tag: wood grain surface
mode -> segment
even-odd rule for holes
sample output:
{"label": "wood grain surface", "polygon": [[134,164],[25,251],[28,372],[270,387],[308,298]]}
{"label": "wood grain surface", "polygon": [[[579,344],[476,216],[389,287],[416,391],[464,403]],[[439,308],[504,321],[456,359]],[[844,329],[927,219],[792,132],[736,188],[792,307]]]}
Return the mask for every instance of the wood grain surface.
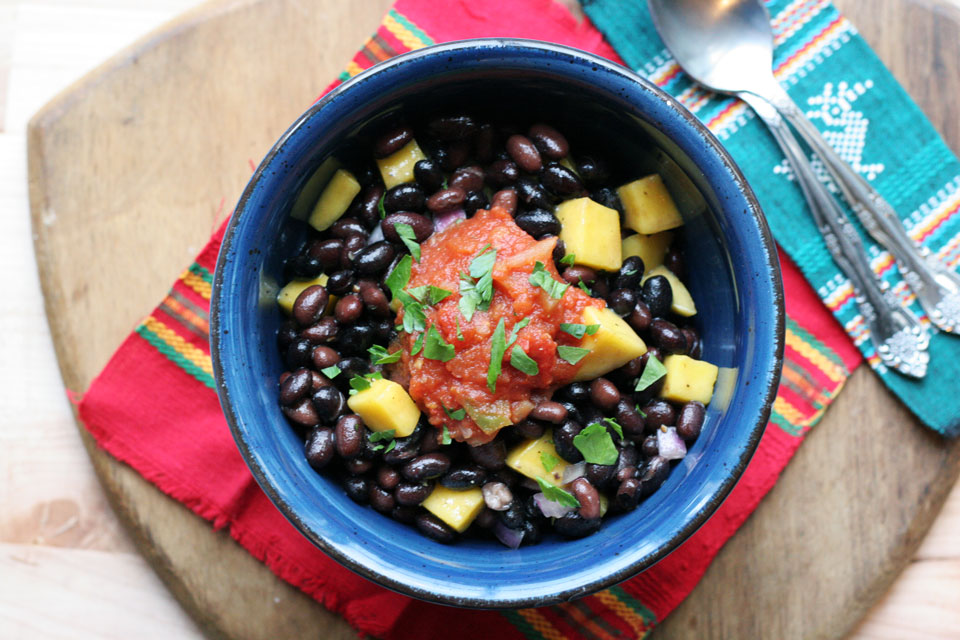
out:
{"label": "wood grain surface", "polygon": [[[227,0],[205,4],[125,51],[55,99],[36,116],[28,131],[30,192],[36,253],[49,323],[66,387],[82,391],[132,327],[156,302],[236,200],[252,169],[276,138],[349,59],[389,5],[385,0],[351,3],[326,0],[308,5],[290,0]],[[922,429],[863,367],[811,435],[768,498],[720,554],[697,589],[657,632],[660,637],[839,637],[850,630],[908,562],[935,517],[960,469],[960,449]],[[209,636],[231,638],[354,637],[344,623],[277,578],[233,542],[96,448],[80,430],[113,508],[164,582]],[[957,10],[943,2],[837,1],[956,149],[960,150],[957,97],[960,93]]]}

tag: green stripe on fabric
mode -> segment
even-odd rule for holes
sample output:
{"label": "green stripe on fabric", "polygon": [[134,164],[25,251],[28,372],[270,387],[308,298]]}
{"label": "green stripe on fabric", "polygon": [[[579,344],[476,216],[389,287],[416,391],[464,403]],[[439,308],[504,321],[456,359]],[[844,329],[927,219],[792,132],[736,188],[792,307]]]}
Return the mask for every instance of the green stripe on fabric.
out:
{"label": "green stripe on fabric", "polygon": [[405,16],[394,9],[391,9],[388,14],[395,19],[399,23],[427,45],[431,45],[435,43],[434,40],[412,22]]}
{"label": "green stripe on fabric", "polygon": [[189,272],[190,271],[198,276],[202,279],[209,284],[213,284],[213,275],[209,270],[202,266],[194,262],[189,268]]}
{"label": "green stripe on fabric", "polygon": [[178,366],[187,373],[211,389],[216,391],[216,386],[213,377],[208,374],[189,361],[189,360],[177,352],[152,331],[141,325],[135,331],[162,354]]}
{"label": "green stripe on fabric", "polygon": [[786,328],[826,357],[830,361],[838,366],[847,374],[850,373],[841,358],[829,347],[815,336],[808,332],[788,315],[786,317]]}
{"label": "green stripe on fabric", "polygon": [[609,589],[610,593],[644,619],[647,624],[652,626],[658,621],[654,613],[646,607],[638,600],[627,593],[622,587],[614,586]]}
{"label": "green stripe on fabric", "polygon": [[769,421],[778,427],[787,434],[793,436],[800,436],[802,432],[802,427],[798,425],[795,425],[789,421],[775,410],[772,409]]}
{"label": "green stripe on fabric", "polygon": [[512,624],[529,640],[546,640],[544,636],[538,631],[521,615],[515,610],[505,610],[500,613]]}
{"label": "green stripe on fabric", "polygon": [[344,82],[350,78],[350,74],[346,71],[342,71],[337,77],[337,81]]}

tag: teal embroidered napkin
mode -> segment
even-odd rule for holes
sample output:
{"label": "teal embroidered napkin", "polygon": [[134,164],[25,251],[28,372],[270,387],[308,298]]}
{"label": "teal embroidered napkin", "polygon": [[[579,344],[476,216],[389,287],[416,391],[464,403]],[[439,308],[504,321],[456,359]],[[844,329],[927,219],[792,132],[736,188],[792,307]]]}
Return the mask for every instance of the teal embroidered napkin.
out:
{"label": "teal embroidered napkin", "polygon": [[[767,0],[775,36],[774,75],[842,157],[895,207],[910,235],[943,259],[953,269],[960,263],[960,163],[923,114],[848,21],[827,0]],[[936,333],[901,277],[892,256],[861,232],[873,267],[931,331],[930,366],[925,380],[913,381],[889,370],[880,362],[854,298],[851,284],[833,262],[777,145],[760,120],[740,101],[701,89],[680,70],[657,35],[644,0],[581,0],[586,13],[628,65],[678,99],[721,139],[753,186],[777,241],[795,262],[887,386],[925,423],[944,435],[960,435],[960,336]]]}

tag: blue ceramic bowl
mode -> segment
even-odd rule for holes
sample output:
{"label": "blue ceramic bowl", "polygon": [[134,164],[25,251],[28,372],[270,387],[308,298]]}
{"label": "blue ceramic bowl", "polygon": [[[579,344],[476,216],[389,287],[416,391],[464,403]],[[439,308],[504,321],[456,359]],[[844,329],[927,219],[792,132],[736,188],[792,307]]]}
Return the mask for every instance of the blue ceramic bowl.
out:
{"label": "blue ceramic bowl", "polygon": [[[405,594],[449,605],[494,608],[540,606],[580,597],[636,575],[675,549],[714,512],[743,472],[765,428],[779,378],[783,345],[782,287],[775,247],[751,188],[720,144],[690,113],[659,89],[622,67],[578,50],[534,41],[493,39],[458,42],[431,47],[394,58],[344,83],[303,114],[268,153],[245,190],[226,233],[216,271],[211,313],[211,347],[220,400],[237,443],[256,480],[283,514],[319,548],[360,575]],[[574,542],[550,536],[541,544],[512,551],[493,541],[470,540],[444,547],[412,529],[351,501],[336,483],[311,469],[303,456],[303,444],[278,410],[277,378],[283,369],[274,338],[282,319],[274,299],[284,259],[295,254],[307,235],[302,224],[288,218],[291,202],[308,176],[333,150],[366,149],[386,116],[396,111],[450,110],[478,105],[526,114],[601,147],[608,156],[636,165],[638,175],[655,168],[654,151],[673,159],[703,195],[709,209],[685,220],[690,289],[697,303],[705,359],[723,368],[702,434],[662,487],[631,513],[607,518],[598,533]]]}

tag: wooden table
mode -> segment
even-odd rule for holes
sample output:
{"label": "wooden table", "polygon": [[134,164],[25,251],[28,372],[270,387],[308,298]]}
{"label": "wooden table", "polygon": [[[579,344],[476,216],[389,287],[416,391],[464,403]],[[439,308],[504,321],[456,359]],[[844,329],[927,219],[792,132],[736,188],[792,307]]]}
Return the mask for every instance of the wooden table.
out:
{"label": "wooden table", "polygon": [[[0,523],[0,637],[200,637],[200,633],[134,549],[106,502],[76,431],[53,356],[34,267],[27,207],[24,134],[26,120],[53,94],[129,41],[193,5],[193,0],[156,0],[134,4],[124,0],[35,0],[27,2],[0,0],[0,205],[5,214],[0,220],[0,263],[7,275],[7,295],[0,299],[0,379],[4,389],[0,409]],[[955,605],[960,594],[960,489],[955,489],[910,565],[853,635],[859,638],[960,637],[960,612]],[[844,395],[848,401],[864,389],[865,371],[860,371]],[[183,246],[179,262],[187,263],[198,247]],[[219,203],[210,202],[210,218]],[[276,602],[279,613],[286,603]]]}

